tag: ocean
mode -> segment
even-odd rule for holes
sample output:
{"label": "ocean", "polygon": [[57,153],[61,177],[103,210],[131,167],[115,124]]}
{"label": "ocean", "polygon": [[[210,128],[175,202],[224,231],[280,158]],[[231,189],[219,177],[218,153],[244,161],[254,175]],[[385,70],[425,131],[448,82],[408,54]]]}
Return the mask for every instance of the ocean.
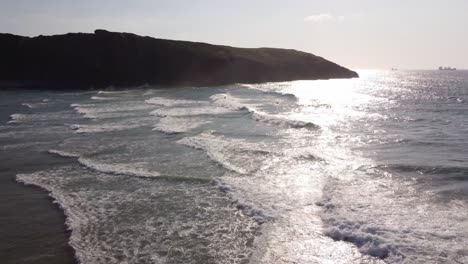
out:
{"label": "ocean", "polygon": [[144,86],[131,89],[107,89],[99,91],[65,91],[0,90],[0,176],[1,232],[7,239],[0,243],[2,259],[10,263],[69,263],[75,256],[77,263],[259,263],[468,263],[468,71],[370,71],[359,71],[360,79],[327,80],[203,87],[172,88]]}

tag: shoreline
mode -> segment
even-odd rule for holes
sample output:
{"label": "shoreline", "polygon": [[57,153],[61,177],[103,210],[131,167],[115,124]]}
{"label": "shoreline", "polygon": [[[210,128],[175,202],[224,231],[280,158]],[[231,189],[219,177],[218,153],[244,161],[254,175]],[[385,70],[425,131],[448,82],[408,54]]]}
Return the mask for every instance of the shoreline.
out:
{"label": "shoreline", "polygon": [[[7,161],[0,166],[0,192],[5,203],[0,204],[0,210],[5,217],[0,217],[0,233],[4,239],[0,243],[0,259],[6,263],[62,264],[78,264],[75,254],[75,250],[69,245],[70,231],[66,225],[66,216],[63,211],[46,190],[38,186],[26,185],[16,180],[16,174],[21,173],[26,173],[41,169],[51,164],[63,163],[65,161],[42,153],[29,153],[29,157],[23,161],[25,169],[17,171],[15,166],[5,156],[6,152],[2,157]],[[11,156],[24,154],[19,150],[13,152]]]}
{"label": "shoreline", "polygon": [[[63,209],[60,204],[56,202],[56,199],[51,196],[51,192],[39,186],[30,184],[26,184],[17,180],[15,175],[15,183],[19,185],[24,188],[29,189],[36,192],[40,192],[47,196],[46,201],[51,205],[53,212],[57,217],[61,219],[63,224],[61,229],[63,229],[63,233],[66,238],[66,245],[63,252],[66,253],[67,261],[62,263],[76,264],[80,264],[76,257],[76,253],[74,248],[69,244],[72,230],[70,230],[66,224],[67,217]],[[72,258],[68,258],[69,255]],[[50,261],[46,263],[51,263]],[[59,260],[62,261],[64,260]]]}
{"label": "shoreline", "polygon": [[111,90],[137,90],[142,88],[161,89],[172,89],[192,87],[200,88],[203,87],[227,87],[242,84],[258,84],[277,83],[301,81],[317,81],[336,80],[357,79],[361,77],[359,75],[352,77],[342,77],[322,78],[300,79],[290,79],[256,82],[222,82],[206,84],[194,83],[166,84],[160,83],[137,82],[125,84],[112,84],[112,83],[101,85],[102,84],[92,85],[74,84],[68,83],[40,82],[34,81],[12,80],[0,80],[0,90],[15,90],[48,91],[88,91]]}

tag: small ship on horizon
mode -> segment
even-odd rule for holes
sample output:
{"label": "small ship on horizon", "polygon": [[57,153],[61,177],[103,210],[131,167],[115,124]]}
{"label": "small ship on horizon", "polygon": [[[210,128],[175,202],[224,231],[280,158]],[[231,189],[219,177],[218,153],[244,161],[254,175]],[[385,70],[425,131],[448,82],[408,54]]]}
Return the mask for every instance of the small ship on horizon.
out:
{"label": "small ship on horizon", "polygon": [[443,67],[441,65],[438,69],[440,70],[438,71],[454,71],[458,69],[454,68],[448,67]]}

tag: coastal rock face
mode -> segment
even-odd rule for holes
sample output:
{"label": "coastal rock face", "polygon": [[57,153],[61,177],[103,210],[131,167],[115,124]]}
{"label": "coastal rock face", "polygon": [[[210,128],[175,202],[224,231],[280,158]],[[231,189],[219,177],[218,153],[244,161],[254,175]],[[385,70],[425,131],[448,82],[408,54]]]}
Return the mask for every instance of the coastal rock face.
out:
{"label": "coastal rock face", "polygon": [[8,34],[0,34],[0,81],[4,83],[61,88],[74,87],[130,86],[143,84],[170,85],[193,85],[197,86],[210,85],[219,85],[235,83],[254,83],[276,81],[304,80],[358,77],[357,73],[314,55],[294,50],[267,48],[238,48],[201,43],[158,39],[127,33],[116,33],[97,29],[94,34],[78,33],[51,36],[25,37]]}

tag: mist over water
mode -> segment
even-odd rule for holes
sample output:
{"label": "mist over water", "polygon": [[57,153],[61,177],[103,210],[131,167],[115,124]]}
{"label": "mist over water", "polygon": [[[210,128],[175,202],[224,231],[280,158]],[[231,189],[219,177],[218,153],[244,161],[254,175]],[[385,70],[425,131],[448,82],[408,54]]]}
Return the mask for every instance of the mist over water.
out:
{"label": "mist over water", "polygon": [[48,191],[64,210],[71,233],[70,242],[80,263],[461,263],[468,262],[468,110],[468,72],[404,71],[362,71],[358,80],[303,81],[199,88],[163,89],[142,88],[129,90],[62,93],[22,91],[1,91],[0,156],[17,159],[19,163],[31,153],[43,153],[51,157],[60,157],[69,161],[20,171],[16,178],[19,183],[38,186]]}

